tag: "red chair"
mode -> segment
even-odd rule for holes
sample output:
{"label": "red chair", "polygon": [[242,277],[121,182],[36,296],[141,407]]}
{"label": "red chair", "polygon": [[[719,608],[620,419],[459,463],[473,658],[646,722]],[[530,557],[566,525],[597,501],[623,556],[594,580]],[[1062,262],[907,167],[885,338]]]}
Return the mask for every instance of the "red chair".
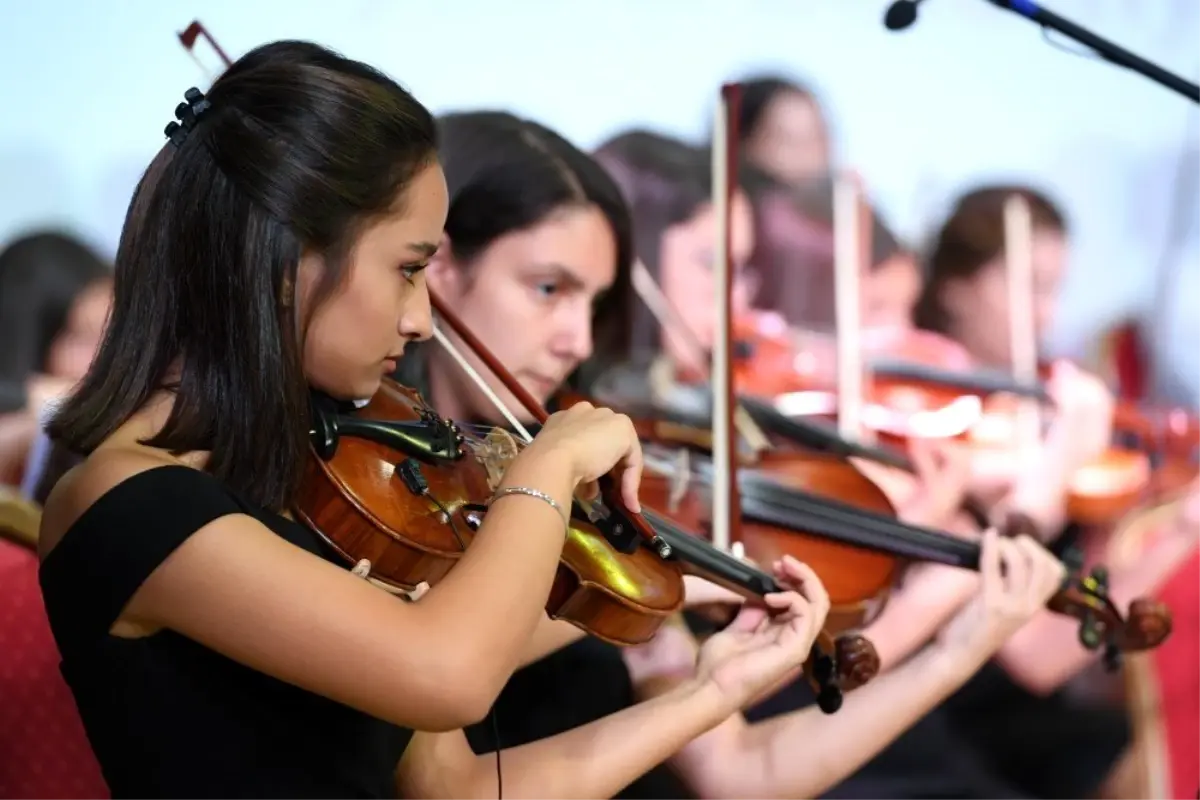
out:
{"label": "red chair", "polygon": [[5,529],[0,531],[0,798],[107,798],[111,797],[84,732],[74,701],[59,671],[60,658],[46,618],[37,577],[37,559],[33,551],[13,540],[27,541],[30,531],[13,531],[12,519],[25,518],[16,513],[0,514]]}

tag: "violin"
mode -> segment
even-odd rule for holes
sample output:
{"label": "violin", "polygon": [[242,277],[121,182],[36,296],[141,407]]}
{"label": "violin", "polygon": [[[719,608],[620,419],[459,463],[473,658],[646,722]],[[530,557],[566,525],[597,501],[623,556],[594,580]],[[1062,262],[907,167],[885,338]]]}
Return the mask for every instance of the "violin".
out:
{"label": "violin", "polygon": [[[1067,516],[1076,521],[1091,525],[1112,524],[1148,498],[1161,493],[1171,494],[1197,478],[1196,451],[1200,444],[1200,424],[1195,415],[1181,409],[1145,410],[1128,401],[1119,401],[1114,410],[1113,429],[1118,442],[1070,476],[1067,501]],[[982,370],[963,372],[935,369],[913,363],[891,362],[875,366],[884,374],[916,384],[953,386],[957,391],[972,392],[984,400],[982,414],[968,432],[967,442],[978,450],[1011,447],[1017,436],[1017,404],[1027,398],[1048,406],[1053,402],[1042,383],[1025,384],[1002,372]],[[1050,364],[1039,364],[1039,377],[1049,377]]]}
{"label": "violin", "polygon": [[[969,569],[979,569],[979,544],[941,532],[896,521],[894,507],[880,488],[844,458],[829,454],[780,451],[768,454],[762,463],[744,470],[741,483],[743,522],[740,541],[748,558],[757,561],[775,560],[786,553],[809,564],[821,578],[832,600],[826,630],[837,633],[865,626],[881,611],[904,566],[910,562],[929,562]],[[1084,577],[1074,568],[1061,589],[1047,604],[1048,609],[1080,620],[1079,640],[1089,650],[1105,646],[1105,663],[1115,669],[1121,653],[1157,647],[1171,632],[1171,616],[1164,606],[1142,598],[1132,602],[1124,618],[1108,596],[1106,569],[1097,567]],[[672,469],[670,459],[658,460],[659,471],[647,470],[643,480],[643,496],[682,526],[703,530],[709,526],[711,510],[703,495],[711,480],[711,463],[701,462],[684,475]]]}
{"label": "violin", "polygon": [[[793,450],[767,451],[758,462],[742,470],[743,523],[740,540],[748,558],[757,561],[774,560],[786,553],[809,564],[821,578],[832,600],[827,626],[835,633],[867,625],[882,609],[892,586],[907,562],[924,561],[977,570],[979,545],[949,534],[895,520],[895,508],[881,488],[841,455]],[[1107,598],[1105,570],[1101,567],[1086,577],[1073,576],[1047,607],[1079,619],[1083,626],[1080,637],[1094,648],[1108,635],[1115,650],[1140,650],[1157,646],[1170,632],[1170,612],[1147,601],[1134,601],[1126,621]],[[642,493],[648,503],[663,510],[681,526],[702,530],[709,528],[710,508],[703,495],[711,479],[712,463],[689,458],[689,469],[683,474],[673,465],[679,462],[664,456],[655,460],[656,469],[644,473]],[[657,428],[645,420],[636,420],[638,430],[650,432]]]}
{"label": "violin", "polygon": [[[981,404],[977,397],[949,386],[917,382],[873,370],[874,361],[900,362],[956,371],[968,370],[973,362],[964,347],[939,334],[902,327],[885,327],[862,330],[861,340],[866,367],[863,385],[862,423],[882,440],[901,445],[909,438],[962,438],[981,416]],[[834,417],[838,410],[837,383],[837,341],[835,335],[794,329],[777,313],[756,311],[735,319],[735,380],[740,392],[771,401],[777,410],[790,417]]]}
{"label": "violin", "polygon": [[[503,466],[495,462],[503,453],[486,441],[469,440],[456,425],[437,416],[415,391],[388,380],[365,408],[353,413],[341,413],[325,398],[314,399],[311,457],[307,462],[296,517],[323,537],[342,556],[388,588],[411,589],[423,582],[435,586],[466,550],[481,524]],[[632,547],[619,521],[606,531],[574,517],[546,609],[551,618],[566,619],[591,634],[615,644],[632,645],[650,640],[666,618],[681,609],[684,598],[681,567],[646,548]]]}

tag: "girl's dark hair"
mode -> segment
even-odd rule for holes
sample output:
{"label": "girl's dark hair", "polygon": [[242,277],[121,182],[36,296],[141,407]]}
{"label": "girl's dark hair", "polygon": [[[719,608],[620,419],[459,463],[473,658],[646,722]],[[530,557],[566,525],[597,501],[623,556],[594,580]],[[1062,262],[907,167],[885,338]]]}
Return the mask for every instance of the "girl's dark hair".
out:
{"label": "girl's dark hair", "polygon": [[1048,196],[1028,186],[1016,185],[990,185],[977,188],[961,196],[954,205],[952,211],[934,238],[928,254],[922,291],[914,310],[914,323],[917,327],[946,334],[952,319],[942,297],[946,283],[956,280],[969,280],[1004,250],[1004,205],[1014,195],[1023,197],[1029,205],[1034,228],[1067,233],[1067,221],[1062,211]]}
{"label": "girl's dark hair", "polygon": [[740,81],[741,95],[737,118],[737,128],[739,141],[744,143],[753,138],[763,121],[772,101],[781,95],[792,94],[807,100],[819,108],[821,104],[814,90],[796,81],[776,75],[755,75]]}
{"label": "girl's dark hair", "polygon": [[10,243],[0,254],[0,344],[0,381],[23,383],[33,374],[44,371],[51,346],[65,324],[73,304],[79,295],[92,284],[111,276],[110,266],[88,246],[71,235],[54,231],[44,231],[26,235]]}
{"label": "girl's dark hair", "polygon": [[594,351],[588,369],[624,359],[630,341],[625,319],[632,301],[631,276],[633,245],[629,212],[618,186],[597,162],[550,128],[505,112],[477,111],[447,114],[438,118],[439,157],[445,172],[450,199],[446,230],[456,261],[467,268],[497,240],[510,233],[532,228],[563,207],[595,207],[606,217],[616,243],[617,263],[614,283],[596,302],[593,326]]}
{"label": "girl's dark hair", "polygon": [[316,296],[325,298],[339,283],[360,231],[373,220],[398,208],[414,175],[437,159],[433,116],[396,82],[375,69],[309,42],[283,41],[259,47],[236,62],[216,81],[205,99],[210,104],[181,142],[166,144],[138,183],[127,215],[116,258],[114,302],[103,343],[84,381],[47,427],[51,438],[80,454],[90,453],[162,388],[174,390],[175,402],[163,429],[144,443],[174,452],[209,451],[208,471],[252,502],[271,508],[286,507],[294,498],[306,459],[309,391],[302,367],[301,348],[307,321],[296,318],[294,295],[298,262],[305,251],[321,253],[329,267]]}
{"label": "girl's dark hair", "polygon": [[[797,324],[827,326],[833,324],[834,302],[834,225],[833,175],[827,174],[814,177],[794,186],[781,183],[751,168],[744,183],[755,209],[755,249],[751,260],[761,279],[758,295],[764,308],[778,311]],[[871,207],[870,269],[878,268],[896,255],[906,252],[906,248],[882,218],[878,208]],[[780,212],[805,232],[803,250],[795,241],[787,242],[780,235],[775,223]]]}
{"label": "girl's dark hair", "polygon": [[[666,230],[693,217],[712,199],[712,172],[709,152],[665,135],[645,130],[634,130],[616,136],[600,146],[595,153],[596,158],[614,178],[624,194],[632,216],[636,255],[654,278],[659,278],[661,241]],[[632,325],[633,345],[639,350],[654,348],[658,341],[659,326],[645,305],[639,302],[633,305]]]}

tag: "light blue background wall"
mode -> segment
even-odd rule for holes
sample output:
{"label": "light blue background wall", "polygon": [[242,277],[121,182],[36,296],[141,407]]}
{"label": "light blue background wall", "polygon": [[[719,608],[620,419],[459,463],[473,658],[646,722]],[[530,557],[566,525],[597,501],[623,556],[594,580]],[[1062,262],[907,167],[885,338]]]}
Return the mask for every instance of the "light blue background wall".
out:
{"label": "light blue background wall", "polygon": [[[207,82],[174,37],[192,18],[199,18],[234,57],[260,42],[281,37],[313,38],[386,69],[436,110],[489,106],[509,108],[551,124],[586,147],[628,124],[647,124],[693,137],[705,134],[715,85],[760,66],[778,68],[816,83],[836,124],[839,157],[861,169],[895,225],[907,236],[919,237],[956,191],[979,180],[1004,177],[1037,181],[1053,189],[1072,213],[1078,242],[1053,347],[1072,353],[1117,316],[1154,312],[1170,324],[1171,366],[1195,398],[1200,380],[1200,239],[1197,149],[1200,115],[1189,102],[1132,73],[1050,46],[1033,24],[979,0],[933,0],[923,5],[919,24],[900,35],[883,30],[881,0],[380,0],[196,0],[184,4],[139,0],[0,0],[0,241],[29,226],[58,222],[73,225],[108,251],[114,245],[133,181],[162,141],[161,132],[185,88]],[[1200,77],[1200,4],[1193,0],[1054,0],[1054,10],[1190,78]],[[1154,274],[1166,264],[1176,276],[1168,302],[1153,309]],[[1177,205],[1182,221],[1173,234],[1167,225]]]}

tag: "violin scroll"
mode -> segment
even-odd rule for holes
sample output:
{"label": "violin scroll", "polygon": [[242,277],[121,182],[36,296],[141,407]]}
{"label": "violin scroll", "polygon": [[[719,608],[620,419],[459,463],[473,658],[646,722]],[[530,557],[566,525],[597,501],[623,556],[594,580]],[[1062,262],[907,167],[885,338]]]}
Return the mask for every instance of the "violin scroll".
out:
{"label": "violin scroll", "polygon": [[1121,638],[1125,651],[1137,651],[1155,648],[1168,638],[1172,630],[1172,619],[1170,610],[1165,604],[1146,598],[1138,598],[1131,602]]}
{"label": "violin scroll", "polygon": [[1095,567],[1085,578],[1069,578],[1063,590],[1050,600],[1049,607],[1053,610],[1073,616],[1080,620],[1079,641],[1086,649],[1095,650],[1103,646],[1105,667],[1114,672],[1119,666],[1121,653],[1142,651],[1158,647],[1172,632],[1172,617],[1168,607],[1155,601],[1143,598],[1132,600],[1127,617],[1123,616],[1109,596],[1107,570],[1103,567]]}
{"label": "violin scroll", "polygon": [[834,656],[840,688],[844,691],[851,691],[860,687],[871,681],[878,673],[881,667],[881,661],[873,643],[864,636],[857,634],[844,634],[836,638],[834,645]]}

